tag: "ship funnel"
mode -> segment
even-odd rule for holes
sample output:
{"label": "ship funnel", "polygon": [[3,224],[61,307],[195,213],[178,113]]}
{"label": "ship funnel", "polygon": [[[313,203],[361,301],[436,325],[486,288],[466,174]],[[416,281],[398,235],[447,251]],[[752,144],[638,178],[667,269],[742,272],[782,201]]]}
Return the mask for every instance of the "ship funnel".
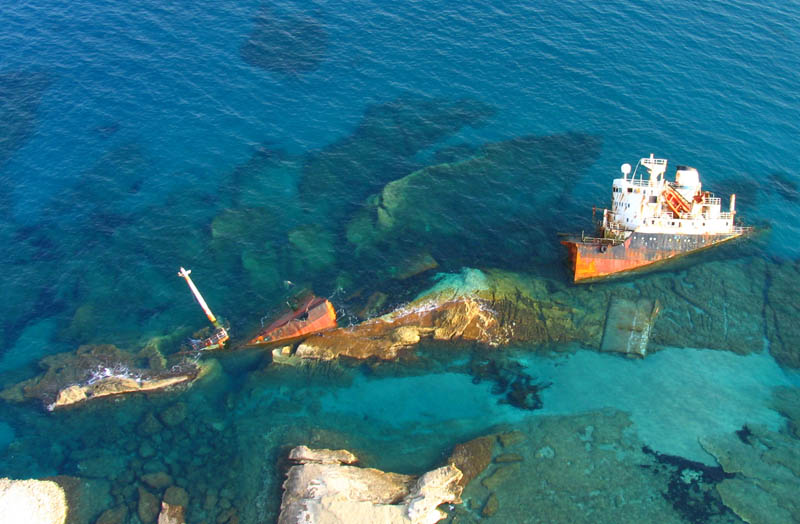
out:
{"label": "ship funnel", "polygon": [[632,167],[630,164],[626,163],[621,165],[621,171],[624,179],[626,179],[629,174],[630,174]]}
{"label": "ship funnel", "polygon": [[730,204],[730,208],[729,210],[731,214],[734,214],[735,212],[735,194],[733,194],[731,195]]}

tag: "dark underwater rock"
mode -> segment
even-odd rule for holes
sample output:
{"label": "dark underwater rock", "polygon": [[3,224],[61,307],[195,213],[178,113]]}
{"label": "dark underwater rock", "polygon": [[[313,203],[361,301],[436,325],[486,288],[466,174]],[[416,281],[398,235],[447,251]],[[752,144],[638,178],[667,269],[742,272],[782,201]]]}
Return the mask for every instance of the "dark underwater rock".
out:
{"label": "dark underwater rock", "polygon": [[410,173],[419,167],[413,157],[418,152],[435,144],[466,126],[478,126],[495,114],[494,108],[485,103],[469,99],[447,99],[405,94],[391,101],[367,107],[362,120],[351,134],[308,156],[304,164],[299,188],[301,196],[311,210],[335,223],[347,216],[362,203],[367,196],[378,191],[387,183]]}
{"label": "dark underwater rock", "polygon": [[240,48],[240,56],[248,64],[268,71],[292,76],[310,72],[316,70],[325,58],[329,37],[326,29],[318,18],[313,16],[297,16],[285,13],[279,13],[265,5],[253,19],[254,26],[247,40]]}
{"label": "dark underwater rock", "polygon": [[376,249],[385,251],[384,243],[401,252],[408,249],[428,249],[436,260],[461,261],[480,266],[507,267],[510,259],[529,261],[537,257],[555,258],[557,240],[555,228],[562,227],[562,223],[553,220],[553,209],[563,210],[575,181],[595,160],[601,151],[601,139],[592,135],[573,133],[543,137],[529,136],[483,145],[475,155],[464,160],[427,167],[386,184],[378,195],[368,198],[363,209],[348,225],[347,237],[360,253]]}
{"label": "dark underwater rock", "polygon": [[798,301],[800,294],[800,262],[793,261],[770,265],[768,273],[769,279],[766,295],[767,301],[765,310],[766,324],[766,333],[769,340],[769,349],[774,358],[783,365],[795,368],[800,368],[800,308]]}
{"label": "dark underwater rock", "polygon": [[52,83],[52,78],[48,74],[40,72],[13,71],[0,73],[0,170],[18,149],[22,147],[33,134],[37,124],[37,111],[44,93]]}

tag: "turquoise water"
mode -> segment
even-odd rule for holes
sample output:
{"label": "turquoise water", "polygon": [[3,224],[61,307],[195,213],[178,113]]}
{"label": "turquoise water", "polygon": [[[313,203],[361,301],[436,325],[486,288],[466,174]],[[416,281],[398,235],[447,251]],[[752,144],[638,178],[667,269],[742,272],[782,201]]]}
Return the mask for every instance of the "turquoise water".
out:
{"label": "turquoise water", "polygon": [[[680,0],[644,5],[634,2],[374,2],[198,2],[33,0],[0,8],[0,240],[2,348],[0,385],[33,376],[38,359],[86,344],[109,343],[135,350],[154,336],[198,330],[206,321],[175,272],[188,266],[210,305],[240,335],[251,333],[295,291],[306,286],[332,298],[347,324],[371,291],[388,292],[387,308],[407,301],[435,282],[428,274],[401,282],[390,277],[405,255],[422,250],[434,255],[441,272],[458,272],[463,267],[494,267],[539,276],[561,286],[568,281],[556,232],[591,228],[589,206],[605,204],[620,164],[651,154],[698,167],[705,187],[726,196],[735,191],[741,218],[770,230],[758,240],[726,251],[727,257],[772,263],[797,261],[800,205],[797,153],[800,149],[800,107],[794,94],[800,81],[800,13],[795,6],[738,1],[697,4]],[[667,349],[639,363],[584,351],[552,359],[539,347],[522,348],[519,358],[531,373],[554,384],[543,392],[544,409],[533,414],[499,403],[488,382],[474,384],[458,351],[422,363],[372,369],[358,366],[295,371],[271,368],[260,353],[221,358],[221,371],[184,393],[118,400],[56,414],[44,413],[37,404],[0,404],[0,475],[24,478],[60,474],[81,475],[109,482],[105,507],[132,499],[133,471],[166,468],[199,500],[213,486],[238,508],[244,522],[274,521],[280,482],[274,464],[287,445],[303,443],[353,447],[371,464],[413,474],[435,465],[454,443],[543,414],[569,414],[610,406],[627,411],[645,444],[658,451],[708,463],[714,460],[695,444],[698,434],[733,431],[749,421],[778,429],[784,420],[767,405],[773,386],[799,384],[795,372],[776,363],[767,352],[745,356],[701,349],[719,342],[694,339],[695,350]],[[472,159],[475,176],[464,184],[436,178],[419,189],[418,215],[396,225],[389,236],[365,241],[357,222],[386,184],[421,168]],[[193,423],[155,439],[136,430],[145,415],[176,402],[186,405]],[[711,418],[687,400],[710,394],[723,407]],[[188,521],[199,522],[213,514],[194,503]],[[143,441],[157,452],[140,454]],[[785,297],[798,290],[790,280]]]}

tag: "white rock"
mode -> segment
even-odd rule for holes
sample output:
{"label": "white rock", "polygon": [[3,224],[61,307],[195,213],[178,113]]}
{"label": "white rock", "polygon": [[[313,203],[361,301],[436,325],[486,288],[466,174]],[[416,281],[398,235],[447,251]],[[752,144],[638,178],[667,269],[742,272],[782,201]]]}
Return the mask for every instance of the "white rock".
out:
{"label": "white rock", "polygon": [[42,524],[64,524],[67,513],[67,500],[65,492],[56,482],[37,480],[13,480],[3,477],[0,481],[0,521],[11,523]]}

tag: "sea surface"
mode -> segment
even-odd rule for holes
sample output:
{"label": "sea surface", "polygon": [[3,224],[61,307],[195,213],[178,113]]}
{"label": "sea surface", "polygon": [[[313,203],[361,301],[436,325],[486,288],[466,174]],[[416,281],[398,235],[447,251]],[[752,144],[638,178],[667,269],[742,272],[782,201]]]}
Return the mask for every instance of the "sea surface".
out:
{"label": "sea surface", "polygon": [[[698,168],[704,187],[726,197],[735,192],[739,217],[763,234],[718,256],[779,266],[800,259],[800,6],[794,3],[595,0],[485,2],[330,0],[291,1],[27,0],[0,5],[0,319],[0,388],[35,375],[39,359],[87,344],[112,344],[135,352],[154,337],[176,334],[181,341],[207,323],[177,271],[185,265],[213,310],[230,324],[236,338],[254,332],[300,288],[331,298],[344,324],[358,322],[358,297],[380,289],[389,295],[385,310],[404,303],[435,283],[435,273],[458,273],[464,268],[499,268],[570,285],[557,232],[591,230],[591,207],[607,205],[620,165],[651,155]],[[338,365],[283,369],[255,350],[221,358],[216,373],[184,392],[112,400],[52,414],[37,404],[0,402],[0,477],[82,476],[100,482],[98,509],[136,504],[136,472],[168,470],[190,494],[189,523],[210,522],[232,506],[243,523],[274,522],[280,498],[281,460],[289,446],[303,443],[353,449],[371,466],[417,475],[439,464],[454,444],[489,432],[528,423],[535,417],[576,415],[609,408],[628,414],[638,439],[655,451],[715,467],[715,459],[697,444],[703,435],[734,432],[750,422],[781,432],[787,421],[769,405],[775,386],[800,386],[797,370],[772,358],[767,331],[763,343],[744,356],[695,339],[692,347],[667,347],[643,360],[627,360],[582,347],[514,347],[511,358],[550,386],[542,392],[543,409],[530,412],[499,402],[490,384],[465,372],[469,351],[456,349],[413,365]],[[483,158],[477,183],[443,182],[416,194],[420,217],[393,226],[388,237],[366,240],[360,223],[386,185],[422,168]],[[142,419],[178,403],[187,414],[184,422],[156,439],[143,436]],[[437,259],[438,269],[406,280],[392,278],[404,255],[421,247]],[[562,514],[537,514],[536,493],[516,486],[513,500],[529,511],[493,521],[566,522]],[[612,512],[587,522],[624,522]],[[475,501],[470,515],[478,520],[482,503]],[[729,511],[718,522],[741,522]],[[800,291],[791,281],[785,296]]]}

